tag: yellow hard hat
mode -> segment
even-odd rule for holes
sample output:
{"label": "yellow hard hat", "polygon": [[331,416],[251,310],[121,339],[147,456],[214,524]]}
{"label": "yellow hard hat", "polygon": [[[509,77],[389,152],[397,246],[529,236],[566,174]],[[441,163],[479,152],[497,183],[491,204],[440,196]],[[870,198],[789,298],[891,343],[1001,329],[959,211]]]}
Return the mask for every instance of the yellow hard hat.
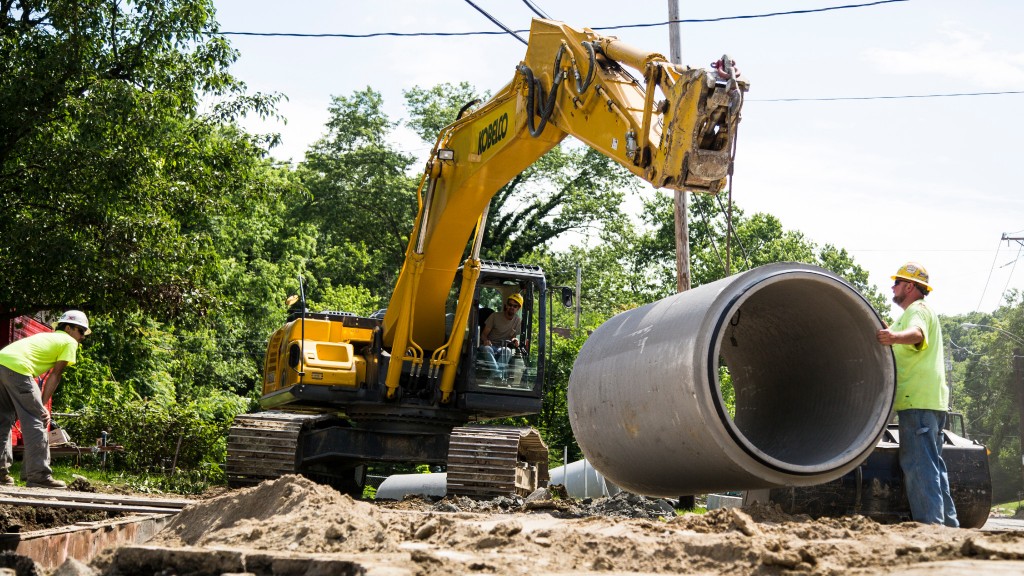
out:
{"label": "yellow hard hat", "polygon": [[524,300],[522,296],[518,293],[513,293],[507,297],[506,301],[511,300],[517,302],[521,308],[523,306]]}
{"label": "yellow hard hat", "polygon": [[931,292],[932,288],[929,283],[929,277],[928,273],[924,267],[918,263],[914,262],[908,262],[899,268],[895,275],[891,277],[894,280],[901,279],[916,283],[924,287],[927,292]]}

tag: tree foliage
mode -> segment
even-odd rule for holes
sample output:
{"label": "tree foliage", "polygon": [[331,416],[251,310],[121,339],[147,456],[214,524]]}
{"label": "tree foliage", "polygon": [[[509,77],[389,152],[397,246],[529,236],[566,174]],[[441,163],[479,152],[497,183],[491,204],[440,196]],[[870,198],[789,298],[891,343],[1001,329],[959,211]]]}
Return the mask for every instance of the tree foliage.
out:
{"label": "tree foliage", "polygon": [[[851,283],[881,313],[888,309],[887,298],[875,287],[868,284],[868,272],[855,263],[851,255],[844,249],[830,245],[818,246],[798,231],[785,229],[779,219],[771,214],[759,213],[748,216],[734,201],[731,211],[732,224],[730,229],[728,202],[720,196],[692,195],[688,203],[692,285],[697,286],[711,282],[737,272],[771,263],[788,261],[814,264],[830,270]],[[657,194],[645,201],[644,220],[653,230],[642,242],[643,262],[654,262],[659,270],[661,291],[660,298],[675,290],[675,231],[673,197],[667,194]]]}
{"label": "tree foliage", "polygon": [[309,227],[316,245],[316,253],[306,265],[314,282],[325,283],[314,288],[328,292],[343,286],[358,286],[376,294],[381,303],[385,302],[400,270],[417,206],[416,191],[418,180],[407,175],[414,157],[399,151],[387,140],[397,124],[384,113],[381,95],[370,88],[347,97],[335,97],[332,101],[326,135],[315,143],[308,152],[299,173],[309,194],[306,200],[289,211],[290,226]]}
{"label": "tree foliage", "polygon": [[[1024,404],[1024,359],[1016,358],[1024,355],[1024,293],[1012,292],[1007,297],[1004,305],[991,314],[974,313],[943,318],[943,329],[949,364],[952,368],[947,378],[952,386],[951,404],[953,410],[963,412],[968,434],[974,439],[984,443],[991,452],[989,459],[995,502],[1017,500],[1024,489],[1021,444],[1023,433],[1021,415]],[[1020,372],[1015,371],[1015,362],[1020,363]]]}
{"label": "tree foliage", "polygon": [[[216,267],[209,231],[216,215],[237,209],[251,194],[261,193],[256,177],[262,153],[261,140],[232,128],[231,121],[243,112],[270,113],[275,97],[245,95],[244,86],[225,71],[237,55],[216,32],[212,3],[201,0],[178,0],[130,4],[90,1],[41,0],[4,4],[0,20],[0,103],[0,211],[0,263],[7,273],[0,282],[0,310],[21,312],[77,306],[91,310],[140,310],[169,317],[208,306],[211,298],[205,286]],[[218,100],[211,113],[199,113],[201,97]]]}

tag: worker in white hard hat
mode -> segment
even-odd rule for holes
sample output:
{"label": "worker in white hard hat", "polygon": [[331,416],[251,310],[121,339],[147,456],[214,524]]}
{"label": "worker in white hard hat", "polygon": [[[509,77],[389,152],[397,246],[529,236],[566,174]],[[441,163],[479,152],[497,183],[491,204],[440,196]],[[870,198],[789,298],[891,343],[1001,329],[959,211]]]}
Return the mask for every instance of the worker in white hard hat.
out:
{"label": "worker in white hard hat", "polygon": [[[16,482],[10,474],[10,467],[13,461],[10,430],[16,420],[20,420],[25,449],[21,474],[28,487],[66,489],[65,483],[52,477],[47,429],[51,417],[45,406],[57,389],[65,368],[75,362],[79,344],[91,333],[87,316],[80,310],[68,310],[53,324],[54,332],[40,333],[17,340],[0,350],[0,435],[5,441],[0,460],[0,484],[12,485]],[[46,371],[50,372],[41,390],[34,380]]]}
{"label": "worker in white hard hat", "polygon": [[894,408],[898,415],[900,435],[899,460],[904,473],[905,487],[914,521],[929,524],[942,524],[958,528],[959,523],[950,491],[947,470],[942,455],[943,433],[948,407],[948,392],[945,375],[942,332],[937,314],[923,300],[932,289],[926,269],[917,262],[907,262],[892,276],[893,301],[905,311],[892,326],[878,331],[877,338],[880,343],[892,347],[896,365],[897,384]]}

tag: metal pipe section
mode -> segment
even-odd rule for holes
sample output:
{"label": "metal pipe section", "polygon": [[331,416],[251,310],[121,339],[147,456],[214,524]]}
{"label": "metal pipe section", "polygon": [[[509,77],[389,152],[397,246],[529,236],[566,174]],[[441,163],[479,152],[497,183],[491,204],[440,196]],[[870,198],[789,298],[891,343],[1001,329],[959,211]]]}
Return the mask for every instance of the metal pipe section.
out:
{"label": "metal pipe section", "polygon": [[804,264],[782,263],[760,267],[618,315],[598,327],[581,349],[571,374],[568,392],[570,424],[586,458],[607,479],[623,489],[640,494],[666,497],[722,491],[819,484],[838,478],[864,461],[884,430],[894,400],[895,366],[891,348],[878,344],[875,334],[884,325],[876,312],[857,290],[830,271]]}

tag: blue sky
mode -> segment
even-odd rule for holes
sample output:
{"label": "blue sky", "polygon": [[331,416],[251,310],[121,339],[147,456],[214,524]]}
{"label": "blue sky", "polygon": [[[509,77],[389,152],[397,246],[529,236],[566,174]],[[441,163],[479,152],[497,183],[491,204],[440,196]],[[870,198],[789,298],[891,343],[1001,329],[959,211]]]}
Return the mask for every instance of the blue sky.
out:
{"label": "blue sky", "polygon": [[[778,99],[798,99],[1024,91],[1024,47],[1018,27],[1024,20],[1024,3],[1008,0],[913,0],[845,10],[682,25],[682,62],[700,68],[729,53],[750,85],[740,125],[733,198],[746,212],[769,212],[816,243],[844,247],[871,273],[871,281],[888,294],[891,274],[906,260],[919,260],[930,272],[935,290],[928,299],[942,314],[996,309],[1006,288],[1024,290],[1024,264],[1019,262],[1021,244],[999,241],[1004,232],[1024,237],[1024,193],[1020,192],[1024,149],[1024,94],[927,98],[783,102]],[[404,117],[402,90],[461,80],[492,93],[509,81],[526,47],[509,35],[487,36],[349,39],[230,36],[231,44],[242,53],[232,71],[253,90],[284,93],[289,99],[278,107],[288,124],[250,123],[251,130],[281,132],[285,143],[272,154],[281,159],[301,160],[307,146],[322,135],[331,97],[371,87],[383,94],[387,111],[395,118]],[[214,0],[223,31],[316,33],[431,32],[492,31],[496,26],[463,0],[349,2],[305,1],[287,5],[261,0]],[[664,22],[667,18],[667,0],[531,0],[551,17],[581,28]],[[704,19],[812,9],[863,3],[816,0],[764,1],[680,1],[680,19]],[[668,26],[603,31],[645,50],[669,55]],[[533,12],[520,0],[473,0],[479,6],[513,29],[527,29]],[[424,159],[429,150],[417,137],[399,135],[397,143],[406,151]]]}

